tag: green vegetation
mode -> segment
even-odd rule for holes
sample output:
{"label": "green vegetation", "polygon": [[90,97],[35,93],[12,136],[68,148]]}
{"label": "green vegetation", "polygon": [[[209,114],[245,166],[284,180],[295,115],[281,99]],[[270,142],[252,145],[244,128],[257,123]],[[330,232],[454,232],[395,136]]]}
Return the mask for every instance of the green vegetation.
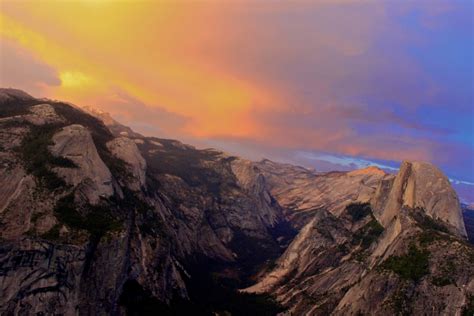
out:
{"label": "green vegetation", "polygon": [[87,205],[87,216],[82,216],[77,210],[74,201],[74,196],[72,193],[58,200],[58,201],[54,210],[56,216],[59,221],[74,229],[80,229],[88,231],[91,235],[91,236],[100,237],[107,233],[107,232],[120,230],[122,227],[122,223],[114,219],[108,209],[98,206]]}
{"label": "green vegetation", "polygon": [[84,220],[82,216],[77,211],[75,207],[74,199],[74,195],[72,193],[58,200],[54,210],[55,215],[59,221],[63,223],[72,228],[83,229]]}
{"label": "green vegetation", "polygon": [[446,226],[439,222],[426,215],[422,209],[416,209],[410,213],[411,217],[415,220],[417,224],[422,230],[418,237],[418,242],[419,240],[421,246],[425,247],[438,240],[443,240],[450,241],[455,236],[452,236]]}
{"label": "green vegetation", "polygon": [[66,186],[65,182],[50,170],[53,167],[73,168],[77,166],[69,159],[58,157],[54,157],[49,151],[48,146],[52,145],[52,137],[61,126],[52,124],[47,124],[49,125],[37,126],[31,125],[29,133],[24,138],[19,148],[19,152],[21,156],[27,172],[34,175],[41,184],[50,190],[54,190]]}
{"label": "green vegetation", "polygon": [[464,308],[462,314],[462,316],[473,316],[474,314],[474,295],[470,295],[468,298],[468,302],[466,306]]}
{"label": "green vegetation", "polygon": [[130,280],[125,283],[122,293],[120,297],[119,304],[125,307],[128,315],[237,315],[260,315],[265,316],[276,315],[284,310],[270,296],[242,293],[218,285],[213,283],[206,283],[202,288],[199,299],[189,301],[181,298],[176,294],[168,305],[153,297],[151,293],[134,280]]}
{"label": "green vegetation", "polygon": [[41,238],[49,240],[54,241],[58,240],[60,237],[60,229],[61,225],[57,224],[50,229],[50,230],[45,233],[41,235]]}
{"label": "green vegetation", "polygon": [[71,160],[67,158],[53,156],[51,159],[50,164],[58,167],[69,168],[77,168],[77,165]]}
{"label": "green vegetation", "polygon": [[[176,141],[170,140],[153,138],[152,140],[160,142],[163,146],[160,149],[159,155],[146,154],[146,158],[149,168],[155,172],[165,174],[170,174],[181,178],[189,185],[193,187],[201,187],[214,196],[219,196],[223,187],[235,185],[235,178],[228,167],[226,170],[226,164],[216,165],[216,168],[221,168],[219,171],[214,168],[205,167],[204,165],[211,163],[219,157],[219,153],[207,150],[199,150],[189,147],[182,147],[176,144]],[[147,142],[138,145],[143,153],[149,153],[149,150],[157,147]]]}
{"label": "green vegetation", "polygon": [[[51,143],[51,139],[55,132],[65,125],[70,124],[79,124],[87,128],[91,133],[94,142],[101,158],[115,176],[127,176],[126,165],[122,160],[116,158],[107,150],[106,143],[114,138],[113,136],[100,120],[86,113],[67,104],[59,102],[48,101],[48,104],[54,107],[56,113],[66,119],[68,123],[60,124],[49,124],[41,126],[30,125],[30,131],[23,141],[19,149],[25,168],[29,173],[34,175],[42,185],[51,190],[54,190],[65,186],[64,181],[51,171],[51,167],[56,167],[73,168],[77,166],[70,160],[60,157],[55,157],[49,152],[48,147]],[[0,109],[0,117],[28,114],[29,107],[44,102],[36,100],[14,100],[3,103]],[[4,124],[19,124],[14,121]]]}
{"label": "green vegetation", "polygon": [[340,244],[337,246],[337,250],[342,253],[345,254],[347,254],[348,253],[350,249],[347,244],[343,243],[345,244]]}
{"label": "green vegetation", "polygon": [[389,303],[392,307],[396,315],[401,316],[409,316],[413,314],[412,309],[412,305],[413,297],[410,290],[410,284],[406,281],[398,288],[397,288],[395,292],[390,299]]}
{"label": "green vegetation", "polygon": [[386,269],[394,272],[404,279],[408,280],[412,280],[416,282],[429,273],[429,252],[425,249],[420,250],[413,242],[409,246],[408,252],[406,255],[398,256],[391,256],[383,263],[382,267]]}
{"label": "green vegetation", "polygon": [[382,225],[371,215],[372,217],[371,221],[358,230],[354,235],[353,244],[359,244],[362,248],[366,249],[383,233],[384,229]]}
{"label": "green vegetation", "polygon": [[452,279],[448,276],[440,276],[438,277],[433,277],[431,283],[436,286],[441,287],[449,285],[454,283]]}
{"label": "green vegetation", "polygon": [[31,217],[30,221],[33,223],[36,223],[38,220],[43,214],[44,213],[34,213]]}
{"label": "green vegetation", "polygon": [[277,241],[280,246],[285,246],[285,247],[290,244],[290,243],[294,238],[297,234],[298,232],[288,221],[284,220],[280,220],[280,221],[276,223],[273,227],[269,228],[268,230],[273,239]]}
{"label": "green vegetation", "polygon": [[26,114],[30,111],[27,109],[31,106],[41,103],[41,101],[35,100],[25,100],[11,99],[13,100],[8,100],[1,103],[0,110],[0,118]]}
{"label": "green vegetation", "polygon": [[62,103],[58,102],[50,102],[51,106],[53,106],[57,114],[63,117],[68,121],[75,124],[79,124],[87,128],[91,133],[95,143],[97,147],[99,147],[102,149],[107,149],[105,147],[107,142],[113,139],[113,137],[109,130],[105,126],[102,121],[87,113],[73,107],[67,104]]}
{"label": "green vegetation", "polygon": [[426,246],[434,242],[434,241],[442,239],[441,237],[442,237],[438,232],[430,230],[425,230],[421,232],[418,237],[418,241],[419,241],[421,246]]}
{"label": "green vegetation", "polygon": [[464,210],[463,213],[464,220],[466,231],[467,231],[468,239],[472,246],[473,244],[474,246],[474,211],[470,211]]}
{"label": "green vegetation", "polygon": [[121,221],[114,219],[108,210],[103,208],[99,206],[90,206],[90,212],[86,216],[84,223],[84,227],[91,235],[96,236],[102,236],[108,232],[118,231],[122,229],[123,226]]}
{"label": "green vegetation", "polygon": [[371,209],[370,204],[366,203],[354,203],[347,206],[346,210],[350,217],[353,222],[357,222],[362,220],[370,216],[370,221],[356,231],[353,235],[351,243],[354,246],[360,246],[356,253],[354,253],[353,259],[361,263],[365,261],[368,255],[367,250],[378,238],[382,234],[384,230],[383,226],[376,220]]}
{"label": "green vegetation", "polygon": [[369,255],[370,254],[366,251],[359,251],[355,253],[353,258],[358,262],[360,263],[364,263],[368,257]]}
{"label": "green vegetation", "polygon": [[59,115],[67,119],[70,123],[79,124],[87,128],[90,132],[99,155],[114,176],[127,177],[129,176],[125,162],[113,156],[108,150],[106,144],[114,138],[113,136],[103,122],[95,117],[71,106],[60,102],[51,102],[51,104]]}
{"label": "green vegetation", "polygon": [[281,249],[277,243],[270,239],[257,238],[252,236],[247,235],[244,231],[234,230],[234,236],[228,246],[238,255],[238,261],[245,271],[250,275],[258,271],[267,260],[276,259],[281,253]]}
{"label": "green vegetation", "polygon": [[170,234],[167,230],[162,218],[155,211],[151,206],[137,198],[137,203],[135,204],[136,216],[136,220],[141,233],[145,236],[160,237],[161,242],[170,242]]}
{"label": "green vegetation", "polygon": [[432,279],[432,284],[440,287],[445,286],[451,284],[455,284],[455,279],[457,268],[456,264],[454,263],[456,259],[452,257],[446,257],[445,256],[444,261],[439,270],[439,276],[434,276]]}
{"label": "green vegetation", "polygon": [[[128,315],[255,315],[276,315],[284,310],[273,298],[267,295],[260,295],[244,293],[240,293],[237,289],[244,287],[241,278],[233,273],[241,271],[237,265],[233,267],[211,259],[197,256],[183,263],[183,267],[191,277],[183,277],[189,296],[189,300],[181,298],[179,293],[170,293],[174,298],[167,304],[157,299],[149,290],[145,288],[135,280],[128,280],[124,285],[118,303],[125,308]],[[234,272],[229,272],[230,268]],[[158,269],[166,268],[163,266]]]}
{"label": "green vegetation", "polygon": [[[204,263],[198,267],[188,267],[186,268],[192,277],[188,280],[187,285],[191,299],[195,302],[198,310],[201,310],[201,315],[206,315],[217,314],[221,315],[225,313],[233,315],[275,315],[284,310],[271,296],[241,293],[236,290],[245,286],[249,282],[239,278],[219,276],[212,272],[213,268],[209,269],[209,264]],[[186,313],[189,315],[196,313]]]}
{"label": "green vegetation", "polygon": [[348,213],[351,217],[353,221],[358,221],[364,218],[369,215],[372,215],[372,211],[369,203],[355,203],[347,206],[346,209]]}
{"label": "green vegetation", "polygon": [[426,215],[425,211],[421,209],[415,209],[411,214],[412,218],[417,222],[418,226],[424,230],[429,230],[442,232],[447,233],[449,233],[449,230],[444,225],[430,217]]}
{"label": "green vegetation", "polygon": [[130,210],[135,210],[135,220],[140,230],[140,232],[143,236],[160,237],[161,242],[169,242],[171,233],[166,231],[167,229],[162,217],[157,214],[153,206],[143,200],[134,192],[125,187],[122,189],[124,194],[124,198],[118,201],[118,203],[121,209]]}

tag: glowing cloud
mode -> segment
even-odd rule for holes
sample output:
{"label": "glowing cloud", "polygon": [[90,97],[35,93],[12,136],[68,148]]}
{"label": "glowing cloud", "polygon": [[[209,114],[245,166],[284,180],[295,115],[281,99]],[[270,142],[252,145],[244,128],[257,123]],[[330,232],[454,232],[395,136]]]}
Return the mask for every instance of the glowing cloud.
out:
{"label": "glowing cloud", "polygon": [[61,83],[63,87],[83,87],[92,84],[92,80],[81,72],[77,72],[65,71],[66,72],[61,72],[60,75]]}
{"label": "glowing cloud", "polygon": [[[12,51],[22,52],[41,67],[32,67],[32,73],[41,74],[33,83],[27,80],[28,74],[23,72],[24,81],[18,79],[10,83],[43,96],[106,109],[144,132],[183,138],[193,141],[255,143],[254,151],[262,150],[261,144],[287,150],[321,151],[373,159],[399,160],[406,159],[430,160],[450,170],[453,178],[468,174],[469,181],[474,181],[472,121],[474,99],[472,90],[473,80],[472,2],[435,2],[421,1],[398,4],[388,1],[290,1],[286,2],[242,1],[47,1],[3,1],[0,6],[0,35],[2,58],[2,77],[15,70],[4,66],[10,63],[20,64],[19,60],[12,57]],[[152,117],[151,113],[169,118],[172,124]]]}

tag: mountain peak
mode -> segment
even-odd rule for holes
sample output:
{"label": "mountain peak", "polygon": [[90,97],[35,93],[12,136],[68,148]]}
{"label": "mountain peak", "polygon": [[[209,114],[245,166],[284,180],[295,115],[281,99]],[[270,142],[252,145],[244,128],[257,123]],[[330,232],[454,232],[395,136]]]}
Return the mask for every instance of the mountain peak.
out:
{"label": "mountain peak", "polygon": [[[229,302],[229,314],[254,314],[270,307],[274,316],[282,309],[273,303],[263,306],[259,297],[239,296],[237,289],[249,286],[261,276],[261,281],[246,291],[270,294],[292,314],[397,314],[388,303],[406,290],[405,275],[416,280],[411,291],[423,299],[404,298],[404,304],[416,311],[432,308],[436,314],[455,314],[454,308],[466,307],[468,298],[473,296],[474,267],[470,264],[474,249],[459,238],[465,236],[457,197],[447,178],[433,165],[422,162],[403,162],[398,175],[388,174],[376,167],[346,172],[318,173],[311,169],[265,160],[254,162],[213,150],[200,150],[175,140],[143,136],[113,120],[108,114],[62,102],[43,99],[21,99],[29,96],[9,89],[0,91],[8,97],[0,105],[0,222],[1,284],[0,310],[12,314],[22,313],[27,305],[36,313],[89,314],[142,314],[144,310],[159,313],[158,306],[171,313],[185,309],[189,315],[216,298]],[[411,272],[410,264],[421,256],[424,261]],[[445,260],[456,265],[446,277]],[[449,295],[437,284],[451,284]],[[242,303],[242,298],[260,302],[256,305]]]}
{"label": "mountain peak", "polygon": [[[398,173],[395,178],[386,202],[381,204],[376,202],[376,205],[383,205],[385,206],[381,212],[380,219],[383,225],[387,225],[392,219],[396,217],[402,208],[417,209],[423,210],[425,214],[432,218],[443,222],[452,232],[464,237],[466,234],[459,200],[447,177],[435,166],[431,163],[418,161],[404,161],[401,165]],[[378,190],[379,194],[384,190]]]}
{"label": "mountain peak", "polygon": [[386,173],[381,169],[375,166],[370,166],[362,169],[358,169],[353,171],[348,172],[348,175],[352,176],[363,175],[377,175],[384,176]]}
{"label": "mountain peak", "polygon": [[18,89],[8,88],[0,88],[0,102],[3,102],[14,99],[26,100],[33,99],[33,97],[27,93],[23,91]]}

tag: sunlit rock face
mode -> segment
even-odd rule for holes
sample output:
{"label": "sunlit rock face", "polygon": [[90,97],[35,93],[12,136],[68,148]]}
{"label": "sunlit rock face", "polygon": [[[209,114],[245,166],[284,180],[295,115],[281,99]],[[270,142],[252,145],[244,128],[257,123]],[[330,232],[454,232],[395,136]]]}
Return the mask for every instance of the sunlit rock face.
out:
{"label": "sunlit rock face", "polygon": [[429,163],[417,162],[405,162],[401,165],[400,170],[391,187],[389,192],[381,186],[378,190],[374,200],[375,211],[380,221],[384,226],[387,225],[399,215],[401,208],[418,209],[423,209],[424,213],[434,219],[442,221],[454,232],[462,236],[466,236],[459,200],[447,177],[443,175],[439,169]]}
{"label": "sunlit rock face", "polygon": [[297,227],[301,227],[312,218],[312,216],[320,210],[326,210],[337,216],[343,212],[347,204],[359,202],[368,202],[376,190],[381,180],[385,177],[389,178],[392,176],[385,174],[381,169],[373,168],[363,169],[356,172],[339,172],[319,173],[310,169],[272,162],[268,160],[264,160],[255,164],[265,177],[266,181],[271,193],[276,199],[287,211],[287,215]]}
{"label": "sunlit rock face", "polygon": [[[367,175],[358,188],[363,191],[364,198],[354,198],[357,188],[352,187],[351,193],[341,200],[347,202],[336,208],[330,203],[320,205],[308,223],[304,226],[285,252],[277,261],[275,268],[268,270],[258,282],[243,291],[249,293],[272,293],[295,314],[327,314],[344,315],[361,313],[366,314],[382,314],[396,311],[418,314],[431,307],[435,314],[456,313],[474,288],[474,270],[469,263],[474,253],[472,247],[465,242],[465,230],[458,200],[447,178],[433,165],[420,162],[404,162],[396,176],[388,175],[373,169],[337,174],[337,180],[331,175],[315,175],[313,183],[317,183],[317,177],[322,177],[326,181],[340,184],[332,188],[338,193],[316,194],[322,200],[330,196],[336,197],[345,192],[345,186],[351,186],[352,182],[344,178]],[[306,185],[298,191],[292,190],[291,198],[306,211],[306,204],[302,200],[308,201],[309,192],[315,192],[313,185]],[[450,260],[456,260],[455,269],[447,272],[446,267],[451,265]],[[312,205],[318,205],[318,199],[312,198]],[[371,190],[363,187],[371,182]],[[287,198],[288,192],[280,197]],[[444,294],[449,293],[449,300]],[[404,304],[398,305],[400,299]]]}
{"label": "sunlit rock face", "polygon": [[320,173],[314,170],[265,160],[254,162],[211,149],[201,150],[177,141],[143,136],[113,120],[106,113],[83,110],[61,102],[35,99],[20,91],[7,89],[0,91],[0,291],[0,313],[28,315],[49,314],[79,315],[206,314],[274,314],[284,312],[295,315],[422,314],[429,310],[432,314],[456,315],[469,308],[474,291],[474,250],[467,242],[458,200],[445,176],[434,165],[418,162],[405,162],[396,176],[373,167],[349,172]]}

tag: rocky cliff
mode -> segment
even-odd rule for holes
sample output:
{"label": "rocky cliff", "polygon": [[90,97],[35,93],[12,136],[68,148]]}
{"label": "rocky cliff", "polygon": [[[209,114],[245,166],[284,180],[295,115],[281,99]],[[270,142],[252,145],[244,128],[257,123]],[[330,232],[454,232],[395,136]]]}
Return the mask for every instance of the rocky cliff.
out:
{"label": "rocky cliff", "polygon": [[467,234],[470,241],[470,242],[474,244],[474,207],[471,203],[471,205],[462,204],[463,215]]}
{"label": "rocky cliff", "polygon": [[346,172],[319,173],[313,170],[268,161],[253,162],[210,149],[200,150],[177,141],[143,136],[122,125],[103,113],[51,100],[36,99],[21,91],[10,89],[0,89],[0,313],[8,315],[111,315],[198,314],[273,315],[278,313],[309,314],[382,314],[386,313],[439,314],[460,314],[472,310],[474,288],[473,249],[465,240],[466,233],[457,197],[442,173],[431,164],[407,161],[396,176],[375,168]]}
{"label": "rocky cliff", "polygon": [[[268,260],[277,258],[293,236],[294,231],[283,215],[282,209],[270,195],[260,174],[254,173],[243,179],[237,170],[248,163],[212,150],[198,150],[177,141],[145,137],[132,132],[115,121],[103,120],[66,103],[35,99],[20,91],[5,89],[1,91],[0,122],[0,181],[0,223],[1,227],[0,262],[1,285],[0,312],[7,314],[62,314],[69,315],[141,314],[153,311],[169,312],[176,309],[191,309],[204,315],[213,310],[232,310],[236,300],[245,302],[248,308],[279,308],[269,299],[237,294],[236,287],[250,282],[250,277]],[[216,288],[216,279],[233,285],[223,287],[218,281],[216,294],[208,298],[202,296],[206,287]]]}
{"label": "rocky cliff", "polygon": [[[471,263],[474,254],[472,246],[467,243],[458,200],[447,179],[432,165],[416,162],[404,162],[396,176],[383,174],[379,172],[355,172],[373,179],[375,185],[371,190],[358,188],[369,194],[362,199],[345,198],[339,207],[321,207],[301,230],[285,252],[256,284],[243,291],[253,293],[272,293],[294,314],[324,315],[375,314],[455,315],[464,312],[460,306],[472,304],[472,292],[474,288],[474,270]],[[346,178],[354,176],[354,172],[337,174],[337,183],[341,183]],[[290,194],[291,198],[297,200],[308,195],[302,191],[297,194]]]}

